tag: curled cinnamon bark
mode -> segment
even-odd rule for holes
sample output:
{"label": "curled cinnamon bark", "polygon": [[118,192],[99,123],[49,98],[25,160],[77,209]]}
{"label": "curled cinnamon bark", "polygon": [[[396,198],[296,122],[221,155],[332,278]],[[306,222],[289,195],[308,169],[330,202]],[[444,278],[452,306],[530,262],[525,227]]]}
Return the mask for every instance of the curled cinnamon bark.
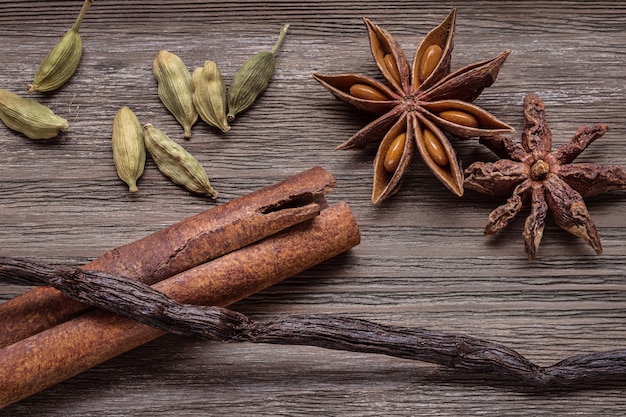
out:
{"label": "curled cinnamon bark", "polygon": [[65,267],[55,267],[14,258],[0,258],[0,279],[15,281],[19,279],[30,285],[52,285],[77,300],[118,313],[171,333],[224,341],[318,346],[323,348],[380,354],[433,363],[463,371],[491,375],[494,379],[524,386],[543,388],[582,388],[593,384],[626,381],[626,349],[574,356],[547,367],[538,366],[514,350],[501,344],[457,334],[450,334],[417,328],[389,326],[358,319],[323,315],[282,317],[262,322],[257,322],[237,312],[222,307],[202,306],[179,303],[152,287],[120,276]]}
{"label": "curled cinnamon bark", "polygon": [[[154,284],[154,289],[181,303],[189,304],[226,306],[327,260],[359,244],[360,236],[356,222],[347,204],[339,203],[322,210],[318,216],[257,242]],[[0,408],[16,402],[105,361],[161,336],[165,331],[101,309],[93,309],[77,317],[0,349]],[[121,292],[122,298],[136,297],[141,284],[131,282],[127,293]],[[3,277],[14,278],[14,271],[4,269]],[[84,295],[93,291],[82,292],[77,291]]]}
{"label": "curled cinnamon bark", "polygon": [[[314,167],[274,184],[186,219],[136,241],[111,250],[83,267],[85,269],[117,273],[150,284],[155,283],[263,239],[289,227],[317,216],[322,208],[328,207],[324,195],[334,187],[335,181],[331,174],[320,167]],[[72,300],[51,287],[38,287],[0,305],[0,347],[6,346],[66,321],[86,310],[85,305]]]}

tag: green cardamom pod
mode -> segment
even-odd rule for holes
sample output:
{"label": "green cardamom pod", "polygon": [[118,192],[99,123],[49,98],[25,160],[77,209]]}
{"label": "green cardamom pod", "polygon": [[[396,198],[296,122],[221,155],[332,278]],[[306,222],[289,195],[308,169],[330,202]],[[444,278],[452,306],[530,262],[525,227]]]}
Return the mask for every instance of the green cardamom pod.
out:
{"label": "green cardamom pod", "polygon": [[232,84],[228,93],[228,113],[227,117],[228,121],[234,120],[236,115],[250,107],[260,94],[264,92],[268,85],[275,71],[275,57],[285,37],[289,25],[284,25],[281,30],[277,41],[271,50],[258,53],[244,62],[233,78]]}
{"label": "green cardamom pod", "polygon": [[35,74],[33,83],[28,85],[28,92],[45,92],[55,90],[65,84],[74,74],[79,64],[83,50],[81,38],[79,34],[79,29],[83,19],[93,0],[85,0],[76,21],[70,30],[66,32],[60,40],[47,55],[40,64]]}
{"label": "green cardamom pod", "polygon": [[0,89],[0,118],[6,126],[13,130],[17,131],[32,139],[47,139],[55,137],[61,132],[66,130],[70,125],[67,120],[57,115],[48,107],[32,99],[21,97],[7,90]]}
{"label": "green cardamom pod", "polygon": [[215,62],[211,61],[206,61],[203,67],[199,67],[194,70],[192,74],[193,98],[194,105],[200,116],[207,124],[218,128],[225,133],[230,130],[226,117],[227,102],[226,93],[226,87],[219,68]]}
{"label": "green cardamom pod", "polygon": [[184,129],[184,138],[192,138],[191,129],[198,119],[198,114],[193,103],[193,92],[191,74],[180,57],[173,53],[161,49],[157,54],[153,62],[153,73],[158,85],[158,94],[161,100],[166,107],[174,116]]}
{"label": "green cardamom pod", "polygon": [[164,132],[150,124],[144,125],[144,137],[146,146],[157,166],[161,172],[175,183],[182,186],[192,192],[200,194],[207,194],[214,199],[218,197],[218,193],[213,189],[210,183],[206,172],[198,160],[189,153],[181,146],[168,137]]}
{"label": "green cardamom pod", "polygon": [[134,192],[139,191],[135,181],[143,174],[146,157],[146,149],[143,136],[143,129],[138,119],[133,111],[127,107],[121,107],[114,118],[112,132],[112,143],[113,157],[118,175],[129,187],[129,192]]}

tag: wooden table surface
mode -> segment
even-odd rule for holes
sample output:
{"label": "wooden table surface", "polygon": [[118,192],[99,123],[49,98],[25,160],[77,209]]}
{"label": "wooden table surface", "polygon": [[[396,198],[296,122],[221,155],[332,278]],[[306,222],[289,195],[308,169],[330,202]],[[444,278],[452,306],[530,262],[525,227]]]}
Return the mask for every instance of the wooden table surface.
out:
{"label": "wooden table surface", "polygon": [[[331,314],[470,335],[506,344],[543,366],[572,355],[626,347],[626,191],[617,191],[586,201],[603,241],[604,253],[599,257],[581,240],[548,223],[536,261],[526,260],[521,234],[527,210],[495,239],[482,235],[488,213],[504,201],[468,191],[462,199],[454,196],[416,159],[399,193],[377,207],[370,203],[374,146],[362,151],[337,151],[333,149],[364,125],[368,118],[333,98],[310,74],[354,72],[377,76],[362,18],[368,17],[395,35],[410,58],[421,38],[456,6],[457,22],[453,68],[495,56],[506,48],[512,51],[495,84],[475,102],[516,128],[515,139],[520,139],[523,95],[536,92],[544,99],[556,146],[569,140],[580,125],[603,122],[611,130],[580,156],[579,161],[626,166],[626,2],[377,1],[254,2],[250,1],[96,1],[82,24],[84,57],[72,81],[55,93],[33,95],[70,120],[71,129],[56,140],[32,141],[0,125],[0,255],[27,257],[57,264],[82,265],[106,251],[318,164],[334,174],[339,184],[329,197],[330,202],[347,201],[361,227],[362,243],[355,249],[232,306],[258,320],[285,314]],[[521,415],[623,415],[626,411],[626,385],[540,394],[428,364],[376,355],[326,350],[319,348],[209,342],[167,335],[0,411],[1,416],[309,415],[368,416]],[[183,141],[179,127],[158,99],[150,64],[159,48],[177,53],[191,69],[210,59],[218,62],[227,84],[246,57],[272,46],[283,23],[292,24],[277,60],[276,75],[261,100],[235,121],[225,136],[199,122],[190,141]],[[153,123],[179,141],[202,162],[221,197],[216,201],[192,195],[165,179],[149,158],[137,193],[131,195],[116,175],[110,147],[111,124],[118,107],[131,106],[143,123]],[[1,1],[0,6],[0,88],[23,93],[42,57],[73,22],[82,1]],[[494,156],[474,140],[452,141],[465,165]],[[0,283],[0,301],[6,301],[27,289]]]}

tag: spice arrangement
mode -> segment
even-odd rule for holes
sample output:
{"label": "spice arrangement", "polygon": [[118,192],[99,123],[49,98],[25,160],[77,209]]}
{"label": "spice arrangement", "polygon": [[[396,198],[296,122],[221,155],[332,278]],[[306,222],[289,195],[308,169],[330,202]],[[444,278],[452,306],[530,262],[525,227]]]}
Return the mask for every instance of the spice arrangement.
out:
{"label": "spice arrangement", "polygon": [[[21,133],[31,139],[47,139],[54,138],[69,128],[69,121],[57,115],[49,108],[33,99],[23,98],[5,89],[0,89],[0,120],[9,128]],[[79,31],[83,19],[94,0],[85,0],[78,16],[74,24],[44,58],[35,73],[33,83],[28,85],[28,92],[48,92],[58,89],[68,81],[74,74],[79,64],[83,51],[82,42]]]}
{"label": "spice arrangement", "polygon": [[236,115],[248,109],[267,88],[275,71],[275,58],[285,38],[289,25],[284,25],[281,29],[278,39],[271,50],[259,52],[245,61],[235,74],[231,85],[228,90],[216,61],[206,61],[202,67],[197,67],[191,74],[181,58],[170,52],[162,50],[158,52],[153,64],[153,74],[158,83],[158,93],[163,103],[184,129],[184,138],[191,138],[191,129],[200,117],[203,121],[226,134],[230,129],[229,122],[233,121]]}
{"label": "spice arrangement", "polygon": [[[595,226],[578,194],[589,195],[626,187],[620,168],[603,170],[601,179],[597,179],[597,168],[570,164],[573,158],[551,162],[552,154],[533,165],[530,173],[516,172],[517,179],[498,177],[499,184],[492,184],[488,177],[497,175],[493,170],[488,174],[476,170],[491,169],[491,164],[476,162],[464,173],[449,139],[476,137],[497,154],[525,164],[533,164],[537,157],[515,155],[503,149],[501,133],[512,132],[513,128],[472,103],[484,89],[494,83],[509,53],[505,51],[497,57],[450,72],[454,35],[456,11],[452,10],[443,21],[426,35],[417,48],[411,66],[394,36],[368,19],[363,19],[367,28],[372,56],[388,86],[368,76],[355,74],[325,75],[314,73],[313,77],[338,98],[364,111],[382,115],[340,145],[336,149],[362,148],[373,142],[380,142],[374,162],[372,203],[379,204],[398,191],[417,150],[422,159],[440,181],[458,196],[463,196],[464,186],[491,195],[513,194],[507,203],[492,212],[485,233],[494,234],[505,226],[531,198],[533,211],[526,224],[524,234],[527,256],[534,259],[541,240],[546,214],[550,207],[559,226],[584,239],[600,254],[601,247]],[[247,60],[236,73],[228,91],[216,61],[207,61],[191,73],[179,56],[161,49],[153,60],[153,72],[161,101],[184,129],[183,137],[190,138],[192,127],[199,118],[224,133],[228,132],[235,115],[248,109],[269,84],[275,69],[275,56],[283,43],[288,27],[284,25],[273,48],[256,54]],[[136,183],[144,170],[146,147],[160,171],[174,182],[191,192],[217,198],[219,193],[211,186],[207,173],[198,160],[164,132],[149,123],[138,132],[138,119],[127,106],[120,109],[113,122],[112,145],[113,157],[119,177],[128,184],[130,193],[138,191]],[[9,127],[32,139],[49,139],[68,129],[68,121],[32,99],[23,98],[6,90],[0,90],[0,119]],[[92,0],[85,0],[76,22],[41,63],[29,91],[50,91],[60,87],[74,75],[82,54],[82,43],[78,31]],[[584,169],[588,175],[578,172],[568,173],[566,183],[575,185],[573,190],[564,187],[558,180],[564,162],[570,170]],[[547,130],[536,149],[546,152],[545,146],[552,146],[546,123],[537,130]],[[527,153],[534,153],[534,146],[522,144]],[[580,140],[578,132],[569,147]],[[600,181],[605,191],[597,192]]]}
{"label": "spice arrangement", "polygon": [[[336,180],[326,171],[316,166],[280,182],[215,207],[152,234],[140,240],[112,250],[83,266],[83,269],[107,272],[116,272],[148,284],[153,284],[238,250],[295,225],[311,219],[327,206],[324,195],[334,188]],[[0,322],[4,324],[0,337],[0,347],[6,346],[33,335],[55,325],[68,320],[85,309],[84,304],[70,303],[68,298],[49,288],[39,287],[0,305]],[[356,226],[352,221],[341,224],[348,225],[356,232]]]}
{"label": "spice arrangement", "polygon": [[[226,306],[333,257],[359,244],[360,234],[353,215],[345,203],[327,204],[324,195],[334,187],[334,178],[320,167],[312,169],[161,230],[141,240],[113,250],[84,269],[119,270],[126,275],[133,274],[144,282],[153,283],[155,290],[181,302],[196,304]],[[0,407],[6,406],[164,334],[161,330],[100,310],[77,314],[87,308],[79,303],[69,303],[69,312],[66,306],[67,297],[48,287],[42,287],[43,291],[32,290],[21,296],[0,305],[0,316],[7,325],[0,337],[8,339],[8,344],[0,349]]]}
{"label": "spice arrangement", "polygon": [[[580,129],[569,143],[551,153],[552,139],[544,114],[543,103],[534,95],[528,95],[525,102],[526,125],[520,146],[499,134],[512,132],[513,128],[472,103],[486,87],[493,84],[510,51],[505,51],[493,59],[469,65],[451,73],[450,68],[455,22],[455,9],[445,20],[426,35],[417,48],[411,67],[398,43],[388,32],[365,18],[371,51],[377,66],[390,87],[368,76],[352,74],[332,75],[313,74],[314,78],[337,98],[363,111],[382,115],[367,125],[342,144],[337,149],[363,148],[373,142],[380,142],[374,161],[372,202],[377,205],[397,192],[411,164],[416,148],[424,162],[441,182],[457,196],[462,196],[465,187],[490,195],[514,195],[490,214],[485,234],[497,234],[530,200],[532,211],[525,224],[524,237],[527,256],[531,260],[535,258],[543,233],[546,216],[549,210],[560,227],[583,239],[600,255],[602,250],[597,231],[582,198],[626,187],[626,178],[621,167],[603,167],[592,164],[571,164],[578,154],[608,129],[603,125]],[[463,138],[480,137],[479,142],[504,159],[494,164],[479,162],[472,164],[464,173],[447,136]]]}
{"label": "spice arrangement", "polygon": [[[234,121],[235,115],[248,109],[266,89],[275,71],[275,56],[283,42],[289,25],[283,25],[277,41],[272,50],[258,53],[244,62],[233,78],[232,86],[227,90],[220,69],[215,61],[206,61],[202,67],[197,67],[191,74],[181,58],[175,54],[165,50],[159,50],[153,62],[153,73],[158,85],[158,95],[165,106],[183,128],[183,137],[187,139],[191,138],[193,125],[200,119],[224,133],[230,131],[229,121]],[[161,172],[175,183],[193,193],[207,195],[214,199],[218,198],[218,193],[211,185],[207,174],[201,163],[182,146],[173,140],[163,131],[149,123],[144,125],[144,142],[152,158]],[[133,162],[138,159],[136,153],[130,153],[117,159],[125,158]],[[118,146],[119,153],[128,148]],[[135,183],[142,173],[137,170],[138,176],[134,179]],[[130,191],[135,192],[137,188],[131,186]],[[134,132],[134,124],[128,128]],[[117,173],[125,181],[124,174]]]}
{"label": "spice arrangement", "polygon": [[[231,89],[227,91],[219,69],[214,61],[206,61],[203,67],[197,67],[192,75],[180,57],[166,50],[158,51],[152,65],[153,73],[158,86],[158,95],[164,105],[183,128],[183,137],[189,139],[192,135],[191,129],[199,118],[226,133],[231,129],[227,122],[234,120],[235,115],[248,109],[266,89],[275,71],[275,56],[283,42],[289,25],[284,25],[272,50],[258,53],[246,61],[235,75]],[[113,121],[112,144],[113,158],[118,175],[129,187],[130,192],[138,192],[136,182],[144,171],[146,147],[161,172],[175,183],[193,193],[207,195],[214,199],[218,197],[218,192],[212,188],[205,170],[197,159],[163,132],[149,123],[144,125],[144,132],[137,132],[138,119],[129,107],[122,106]],[[35,74],[33,83],[28,86],[28,92],[48,92],[61,88],[74,74],[82,58],[83,46],[79,31],[84,17],[94,0],[85,0],[74,24],[41,62]],[[69,129],[69,122],[35,100],[23,98],[7,90],[0,89],[0,118],[6,126],[32,139],[50,139]]]}
{"label": "spice arrangement", "polygon": [[[401,328],[343,317],[323,316],[284,317],[259,323],[229,309],[192,304],[225,306],[357,245],[360,239],[356,223],[345,203],[329,207],[323,195],[334,187],[334,178],[320,168],[315,168],[280,183],[211,210],[108,253],[80,269],[55,267],[20,259],[0,258],[0,277],[10,282],[23,279],[30,285],[44,285],[0,305],[0,370],[0,408],[168,332],[222,341],[304,345],[381,354],[435,363],[464,371],[484,373],[494,378],[534,387],[575,387],[600,382],[623,381],[626,376],[624,349],[571,357],[549,367],[538,366],[507,346],[470,337],[415,328]],[[530,93],[524,103],[525,125],[520,144],[503,135],[514,129],[472,102],[495,81],[510,52],[450,71],[456,15],[454,10],[419,43],[411,64],[393,36],[370,20],[364,19],[374,60],[387,85],[363,74],[312,75],[321,85],[341,100],[378,117],[343,143],[337,149],[361,148],[378,142],[374,164],[372,202],[378,205],[397,192],[417,153],[439,181],[460,198],[466,189],[509,199],[490,214],[485,234],[496,234],[526,207],[531,206],[523,234],[528,259],[536,258],[547,218],[551,216],[560,227],[585,240],[599,255],[602,251],[599,236],[583,198],[626,187],[626,175],[621,167],[572,162],[589,145],[608,130],[604,124],[579,129],[570,142],[554,149],[541,98]],[[225,134],[231,130],[230,124],[266,90],[275,70],[275,58],[288,30],[285,24],[272,50],[256,54],[241,66],[228,90],[216,61],[207,60],[191,73],[180,57],[166,50],[158,51],[152,65],[160,100],[182,127],[184,139],[191,138],[193,125],[201,120]],[[191,192],[218,198],[201,163],[166,133],[149,123],[142,125],[130,107],[121,107],[113,120],[111,140],[113,158],[118,175],[135,193],[148,153],[164,176]],[[32,139],[49,139],[68,129],[68,122],[37,102],[0,89],[0,119],[9,127]],[[76,22],[40,66],[30,91],[57,89],[71,78],[80,60],[82,45],[78,31],[91,0],[86,1]],[[501,159],[495,162],[474,162],[464,171],[453,147],[455,138],[475,138]],[[127,317],[123,319],[102,310],[88,311],[84,303]]]}

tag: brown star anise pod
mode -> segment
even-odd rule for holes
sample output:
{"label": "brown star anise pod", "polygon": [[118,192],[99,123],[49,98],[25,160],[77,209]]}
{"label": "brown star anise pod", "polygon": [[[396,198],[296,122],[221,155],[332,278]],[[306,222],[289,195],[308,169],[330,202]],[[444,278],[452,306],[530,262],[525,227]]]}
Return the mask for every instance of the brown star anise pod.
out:
{"label": "brown star anise pod", "polygon": [[506,51],[495,58],[470,65],[450,73],[455,17],[453,9],[446,19],[429,33],[418,46],[411,66],[395,38],[369,20],[364,19],[369,35],[371,52],[379,69],[390,87],[367,76],[354,74],[330,75],[313,74],[314,78],[338,98],[362,110],[382,115],[359,131],[336,149],[363,148],[370,142],[381,141],[374,162],[374,180],[372,198],[373,203],[381,202],[398,190],[403,177],[409,168],[416,148],[435,175],[457,196],[463,195],[463,171],[445,132],[464,138],[495,135],[514,131],[511,127],[484,110],[470,103],[477,98],[484,89],[493,83],[510,51]]}
{"label": "brown star anise pod", "polygon": [[498,207],[490,213],[484,234],[496,234],[530,202],[532,210],[526,220],[523,234],[528,259],[534,259],[543,235],[546,216],[549,212],[559,227],[583,239],[599,254],[603,251],[596,227],[582,198],[601,194],[616,189],[626,189],[626,172],[617,166],[601,166],[590,163],[571,163],[589,145],[609,129],[606,125],[600,124],[589,127],[580,127],[569,142],[552,151],[552,135],[545,118],[544,102],[536,95],[531,94],[525,97],[524,106],[525,125],[520,144],[502,136],[481,138],[480,141],[502,159],[495,162],[476,162],[466,169],[465,187],[482,193],[497,196],[512,195],[505,204]]}

